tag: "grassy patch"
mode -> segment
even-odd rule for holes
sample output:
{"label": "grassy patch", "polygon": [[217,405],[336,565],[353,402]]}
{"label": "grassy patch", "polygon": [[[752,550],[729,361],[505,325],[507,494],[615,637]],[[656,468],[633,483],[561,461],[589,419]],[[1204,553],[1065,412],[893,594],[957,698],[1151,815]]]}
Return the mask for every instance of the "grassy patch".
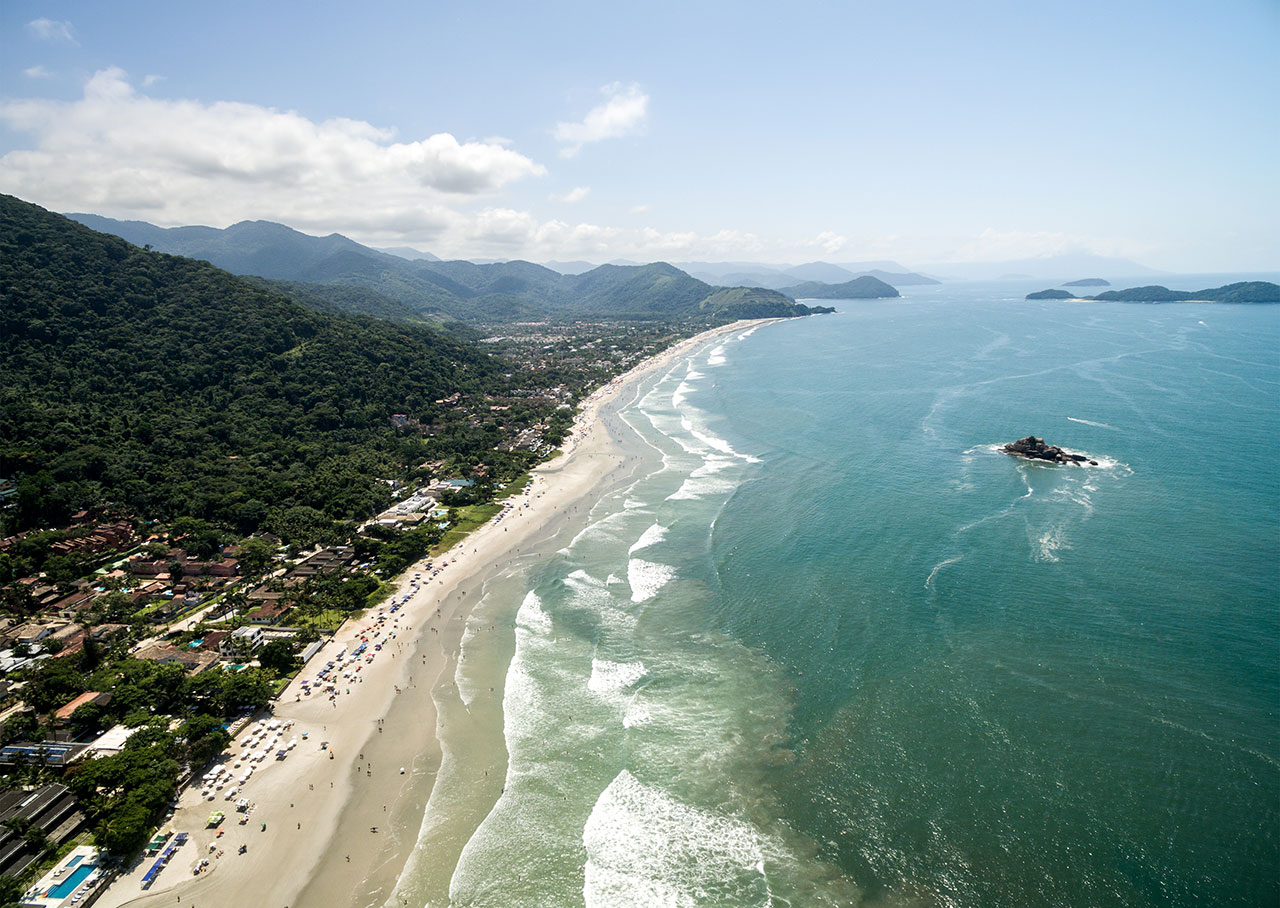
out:
{"label": "grassy patch", "polygon": [[430,554],[434,557],[445,551],[464,538],[477,528],[492,519],[501,509],[502,505],[497,502],[489,502],[484,504],[476,505],[461,509],[458,521],[447,529],[439,544],[432,549]]}
{"label": "grassy patch", "polygon": [[326,609],[316,612],[304,614],[291,613],[288,620],[290,625],[299,628],[313,628],[319,630],[336,630],[348,617],[357,618],[363,615],[363,611],[347,612],[336,609]]}

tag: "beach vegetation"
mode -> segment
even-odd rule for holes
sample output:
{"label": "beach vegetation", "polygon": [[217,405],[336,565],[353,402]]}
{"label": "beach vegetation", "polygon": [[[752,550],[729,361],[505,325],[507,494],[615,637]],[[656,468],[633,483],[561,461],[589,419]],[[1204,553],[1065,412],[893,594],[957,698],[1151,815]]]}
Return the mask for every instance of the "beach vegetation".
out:
{"label": "beach vegetation", "polygon": [[451,510],[450,515],[450,524],[431,553],[435,555],[447,550],[494,517],[502,508],[502,504],[495,502],[487,503]]}

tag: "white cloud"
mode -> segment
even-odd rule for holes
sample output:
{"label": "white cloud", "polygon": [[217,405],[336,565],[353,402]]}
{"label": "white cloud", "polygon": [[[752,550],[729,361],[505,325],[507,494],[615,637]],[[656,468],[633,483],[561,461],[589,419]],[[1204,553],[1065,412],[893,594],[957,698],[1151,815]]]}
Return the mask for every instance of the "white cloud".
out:
{"label": "white cloud", "polygon": [[651,205],[647,204],[638,204],[630,207],[630,212],[634,214],[645,213],[651,211]]}
{"label": "white cloud", "polygon": [[150,87],[165,80],[166,76],[155,74],[149,74],[144,77],[142,83],[143,87]]}
{"label": "white cloud", "polygon": [[835,255],[847,246],[849,241],[847,237],[835,233],[830,231],[826,231],[819,234],[814,240],[814,244],[820,248],[828,255]]}
{"label": "white cloud", "polygon": [[77,43],[72,30],[72,25],[70,21],[57,21],[46,18],[39,18],[27,23],[27,30],[40,39],[55,42]]}
{"label": "white cloud", "polygon": [[557,201],[574,204],[583,200],[591,192],[590,187],[580,186],[561,194],[552,194],[549,198],[553,201]]}
{"label": "white cloud", "polygon": [[635,133],[643,127],[648,112],[649,96],[636,84],[611,83],[600,90],[608,100],[589,111],[581,122],[557,122],[554,134],[557,141],[564,145],[560,152],[563,157],[574,157],[585,144]]}
{"label": "white cloud", "polygon": [[244,103],[154,99],[136,91],[120,69],[107,69],[91,77],[80,100],[69,102],[34,99],[0,102],[0,124],[33,137],[35,146],[0,156],[0,189],[60,211],[87,211],[119,217],[137,217],[164,225],[202,223],[220,226],[244,219],[266,218],[305,229],[408,234],[427,242],[463,217],[453,208],[467,199],[488,197],[512,181],[545,174],[545,168],[519,153],[492,143],[461,142],[444,132],[417,141],[397,142],[392,132],[358,120],[338,119],[315,122],[299,114]]}
{"label": "white cloud", "polygon": [[51,77],[53,74],[42,65],[36,65],[22,70],[24,77],[31,79],[42,79]]}

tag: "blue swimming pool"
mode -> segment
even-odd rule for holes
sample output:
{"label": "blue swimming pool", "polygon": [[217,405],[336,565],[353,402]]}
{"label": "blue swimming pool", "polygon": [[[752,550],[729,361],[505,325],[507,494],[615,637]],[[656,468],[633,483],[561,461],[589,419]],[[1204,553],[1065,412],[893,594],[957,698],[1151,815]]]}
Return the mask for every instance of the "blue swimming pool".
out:
{"label": "blue swimming pool", "polygon": [[93,864],[82,864],[74,869],[71,874],[49,890],[48,896],[60,899],[68,896],[97,868]]}

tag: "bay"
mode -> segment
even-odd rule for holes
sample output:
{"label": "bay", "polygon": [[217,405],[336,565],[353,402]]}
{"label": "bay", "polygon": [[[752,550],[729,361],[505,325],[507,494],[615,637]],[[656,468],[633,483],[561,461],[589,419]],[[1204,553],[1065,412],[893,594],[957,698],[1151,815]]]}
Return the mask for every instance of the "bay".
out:
{"label": "bay", "polygon": [[[769,325],[706,346],[650,380],[620,415],[651,449],[653,468],[594,508],[589,526],[552,560],[502,585],[516,640],[503,700],[509,766],[503,794],[469,841],[452,877],[454,905],[1263,905],[1280,898],[1280,658],[1280,483],[1273,443],[1280,429],[1280,308],[1191,304],[1159,306],[1021,300],[1028,288],[1007,283],[914,288],[905,300],[836,302],[837,314]],[[1030,434],[1091,456],[1097,468],[1028,463],[999,453],[999,444]]]}

